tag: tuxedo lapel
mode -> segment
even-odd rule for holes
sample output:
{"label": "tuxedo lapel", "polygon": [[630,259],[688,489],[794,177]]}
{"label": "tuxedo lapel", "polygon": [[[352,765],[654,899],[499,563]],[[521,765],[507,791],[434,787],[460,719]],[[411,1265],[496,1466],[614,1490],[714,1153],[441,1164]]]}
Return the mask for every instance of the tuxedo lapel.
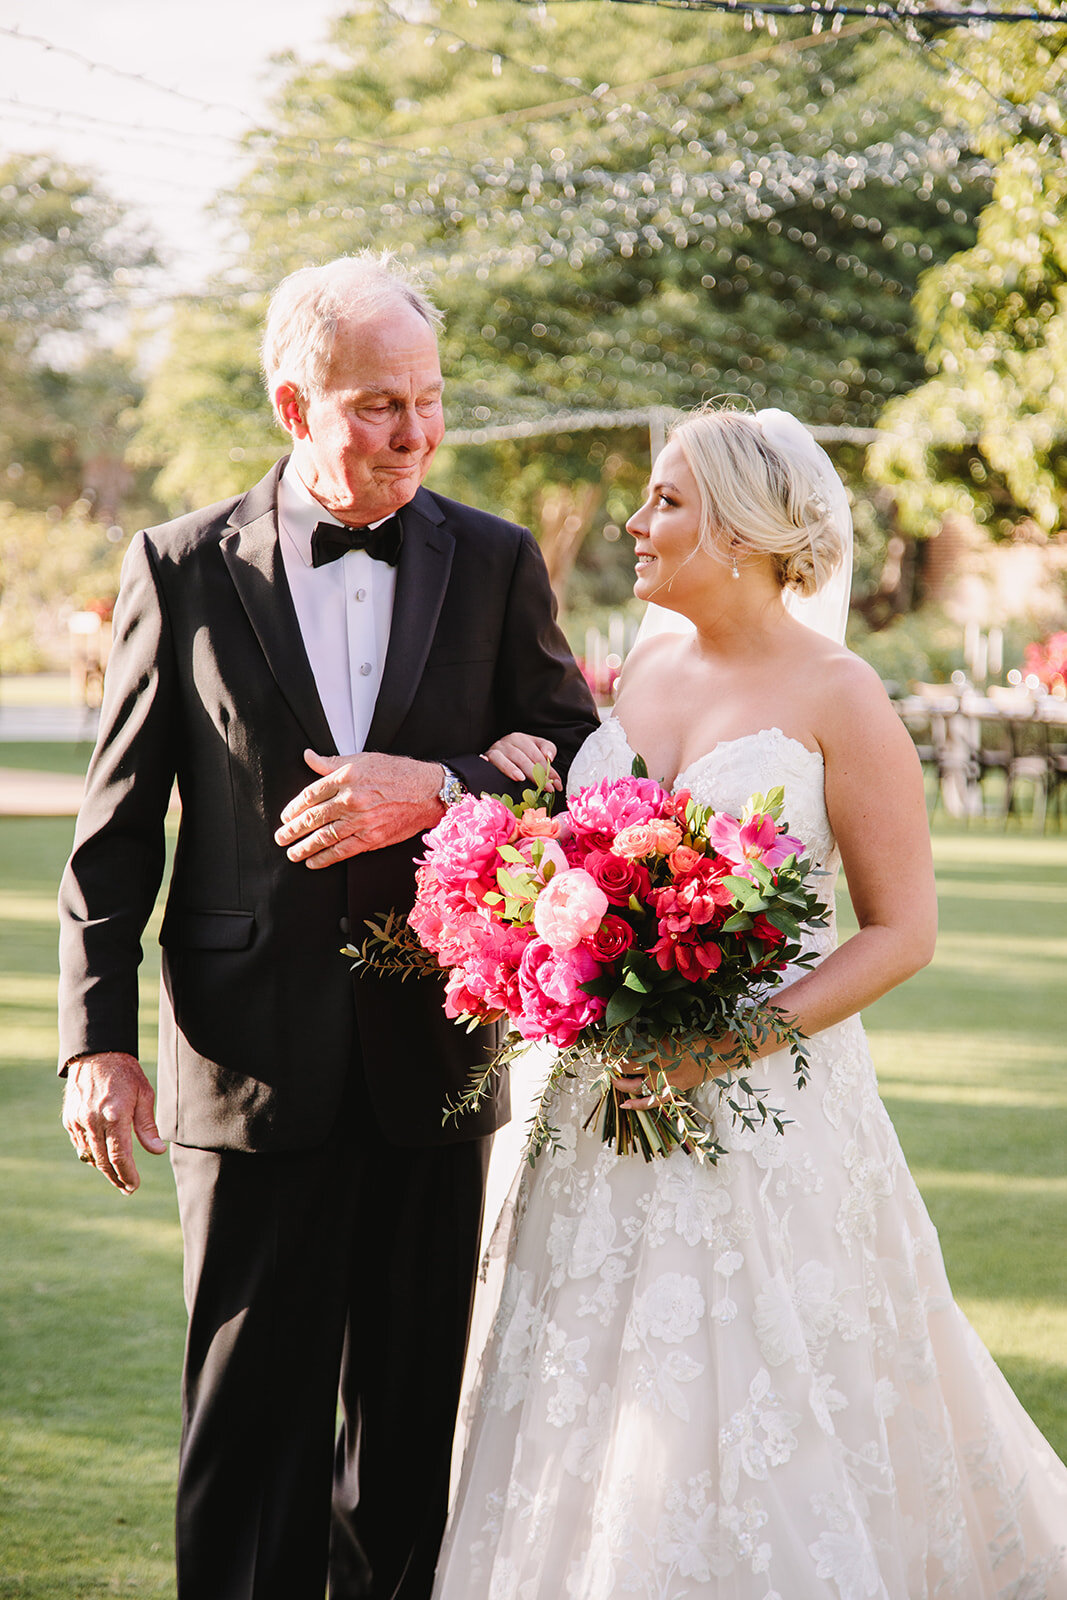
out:
{"label": "tuxedo lapel", "polygon": [[230,519],[234,529],[221,539],[221,552],[233,582],[271,670],[286,701],[307,734],[309,746],[324,755],[337,754],[304,645],[283,564],[278,537],[276,509],[278,480],[284,465],[284,460],[239,503]]}
{"label": "tuxedo lapel", "polygon": [[448,584],[455,546],[454,538],[444,525],[444,515],[428,491],[421,489],[399,514],[404,534],[397,576],[389,644],[376,706],[366,743],[367,750],[388,750],[411,704],[419,685]]}

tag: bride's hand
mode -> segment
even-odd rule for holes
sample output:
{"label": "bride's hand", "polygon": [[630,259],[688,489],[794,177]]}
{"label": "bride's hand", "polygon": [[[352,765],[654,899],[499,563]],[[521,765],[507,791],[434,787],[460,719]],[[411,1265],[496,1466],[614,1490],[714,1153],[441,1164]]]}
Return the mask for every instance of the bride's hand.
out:
{"label": "bride's hand", "polygon": [[542,737],[519,732],[515,732],[498,739],[485,753],[485,758],[492,762],[509,780],[518,781],[532,778],[536,766],[548,771],[544,788],[558,792],[562,787],[562,781],[551,765],[556,753],[556,746],[552,741]]}
{"label": "bride's hand", "polygon": [[[631,1097],[620,1101],[621,1109],[653,1109],[669,1104],[672,1098],[698,1086],[714,1075],[714,1071],[697,1060],[691,1052],[683,1051],[678,1066],[670,1067],[663,1056],[643,1068],[638,1076],[615,1076],[612,1081],[615,1089]],[[718,1055],[731,1056],[737,1044],[733,1034],[708,1042]]]}

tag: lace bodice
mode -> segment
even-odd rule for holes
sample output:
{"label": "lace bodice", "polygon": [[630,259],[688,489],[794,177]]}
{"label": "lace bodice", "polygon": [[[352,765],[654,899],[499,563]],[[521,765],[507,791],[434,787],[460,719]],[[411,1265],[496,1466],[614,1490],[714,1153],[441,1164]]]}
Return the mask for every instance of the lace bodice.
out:
{"label": "lace bodice", "polygon": [[[831,912],[830,923],[804,942],[824,953],[835,946],[834,891],[840,858],[827,813],[824,789],[825,768],[822,756],[774,727],[721,742],[682,770],[675,781],[675,789],[689,788],[697,802],[737,816],[752,795],[782,785],[786,791],[783,817],[790,833],[802,839],[822,874],[814,888]],[[604,779],[612,780],[629,774],[635,754],[628,742],[621,722],[611,715],[589,736],[572,762],[568,784],[569,793]]]}

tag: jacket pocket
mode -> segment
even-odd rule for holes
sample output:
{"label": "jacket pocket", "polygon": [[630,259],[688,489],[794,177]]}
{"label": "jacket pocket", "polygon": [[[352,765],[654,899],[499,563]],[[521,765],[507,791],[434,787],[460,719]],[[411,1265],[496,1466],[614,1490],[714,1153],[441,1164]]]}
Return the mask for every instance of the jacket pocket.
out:
{"label": "jacket pocket", "polygon": [[160,944],[166,948],[189,948],[209,950],[245,950],[251,945],[255,930],[255,918],[252,912],[212,910],[176,910],[166,912],[160,934]]}

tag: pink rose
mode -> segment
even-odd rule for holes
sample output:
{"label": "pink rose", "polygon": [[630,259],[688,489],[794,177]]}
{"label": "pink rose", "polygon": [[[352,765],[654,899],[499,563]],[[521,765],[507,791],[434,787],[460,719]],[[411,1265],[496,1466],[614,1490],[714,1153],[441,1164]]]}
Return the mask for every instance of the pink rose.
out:
{"label": "pink rose", "polygon": [[554,875],[538,896],[534,910],[534,925],[538,934],[557,952],[570,950],[595,931],[608,908],[607,896],[588,872],[580,868],[569,868]]}
{"label": "pink rose", "polygon": [[518,973],[518,984],[523,1006],[522,1014],[513,1019],[521,1036],[530,1039],[546,1039],[562,1049],[574,1043],[583,1028],[603,1016],[606,1002],[585,992],[580,985],[599,975],[602,967],[588,948],[580,945],[569,951],[557,952],[542,940],[536,939],[527,945]]}
{"label": "pink rose", "polygon": [[611,963],[617,960],[634,942],[634,930],[626,920],[616,915],[608,913],[603,919],[598,929],[590,936],[588,943],[600,962]]}
{"label": "pink rose", "polygon": [[650,881],[648,870],[643,866],[607,850],[593,850],[586,855],[582,864],[606,895],[610,903],[617,906],[627,906],[632,896],[642,901],[649,891]]}
{"label": "pink rose", "polygon": [[611,848],[615,853],[632,859],[654,854],[668,854],[682,841],[682,830],[674,820],[657,818],[645,823],[630,825],[618,833]]}
{"label": "pink rose", "polygon": [[656,853],[657,839],[654,823],[640,823],[628,826],[620,830],[616,836],[611,847],[613,853],[628,859],[637,859]]}

